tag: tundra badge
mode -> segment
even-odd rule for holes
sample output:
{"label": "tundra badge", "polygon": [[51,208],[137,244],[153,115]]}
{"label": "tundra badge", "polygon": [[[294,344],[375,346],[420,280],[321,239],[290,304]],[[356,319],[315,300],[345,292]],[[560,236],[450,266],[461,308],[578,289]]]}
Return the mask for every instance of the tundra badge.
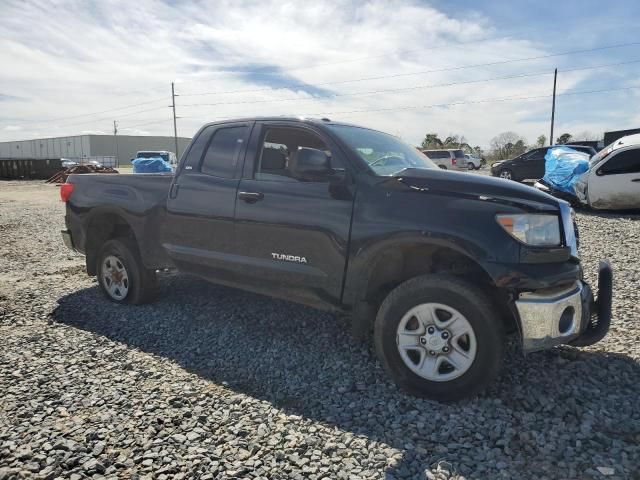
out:
{"label": "tundra badge", "polygon": [[306,258],[304,257],[278,253],[271,253],[273,259],[282,260],[293,262],[304,263],[306,264],[307,262]]}

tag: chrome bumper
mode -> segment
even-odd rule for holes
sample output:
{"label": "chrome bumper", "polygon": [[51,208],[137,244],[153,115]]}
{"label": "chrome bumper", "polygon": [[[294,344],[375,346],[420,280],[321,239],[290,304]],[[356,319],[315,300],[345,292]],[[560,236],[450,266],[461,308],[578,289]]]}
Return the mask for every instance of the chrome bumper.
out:
{"label": "chrome bumper", "polygon": [[522,339],[522,346],[525,353],[550,348],[556,345],[570,343],[577,346],[591,345],[602,339],[606,334],[609,328],[611,316],[612,282],[612,271],[608,262],[600,262],[598,301],[594,301],[590,287],[581,281],[567,288],[541,292],[530,292],[521,294],[515,304],[518,315]]}

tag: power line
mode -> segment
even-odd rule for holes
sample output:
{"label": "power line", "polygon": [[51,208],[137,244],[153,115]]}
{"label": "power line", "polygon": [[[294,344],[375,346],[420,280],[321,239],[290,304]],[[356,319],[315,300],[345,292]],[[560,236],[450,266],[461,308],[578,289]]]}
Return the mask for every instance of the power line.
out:
{"label": "power line", "polygon": [[[161,107],[156,107],[129,113],[121,114],[117,115],[118,118],[133,116],[152,111],[156,111],[162,109],[166,109],[168,106],[159,106]],[[70,123],[64,123],[60,126],[65,126],[65,127],[69,126],[82,125],[89,123],[93,124],[94,123],[109,119],[110,119],[114,116],[110,116],[108,117],[104,117],[96,119],[86,120],[80,122]]]}
{"label": "power line", "polygon": [[[137,124],[120,127],[120,130],[124,130],[131,129],[136,127],[143,126],[165,122],[170,122],[172,121],[172,117],[170,118],[158,120],[154,120],[147,122],[139,123]],[[179,119],[182,117],[177,117],[175,118]]]}
{"label": "power line", "polygon": [[[349,115],[363,113],[371,113],[410,110],[416,110],[464,105],[506,102],[511,101],[530,100],[546,98],[550,98],[552,94],[540,94],[542,95],[500,97],[447,103],[424,105],[416,105],[387,108],[371,109],[365,109],[345,111],[318,112],[298,114],[295,116],[310,117],[318,117],[332,115]],[[640,89],[640,86],[632,86],[609,89],[575,91],[569,91],[555,95],[558,96],[572,96],[613,92]],[[242,115],[231,116],[227,115],[226,116],[208,117],[208,121],[235,118],[242,118]],[[192,117],[180,117],[185,118],[195,119],[200,117],[190,116]]]}
{"label": "power line", "polygon": [[346,80],[316,83],[312,85],[305,83],[301,83],[285,85],[274,88],[248,89],[210,92],[188,93],[181,94],[181,96],[198,96],[241,93],[252,93],[285,89],[314,87],[343,84],[400,77],[421,75],[431,73],[436,73],[488,66],[493,66],[526,61],[545,59],[554,57],[599,51],[630,46],[635,46],[640,45],[640,41],[603,46],[587,49],[574,50],[550,54],[527,57],[483,63],[433,69],[414,72],[399,73],[372,77],[368,77]]}
{"label": "power line", "polygon": [[[532,73],[527,73],[473,80],[435,84],[419,85],[415,86],[346,93],[340,93],[322,97],[301,98],[297,97],[280,99],[252,100],[246,101],[206,103],[189,104],[179,105],[182,107],[196,107],[246,104],[275,103],[294,101],[315,101],[343,97],[363,96],[384,93],[388,93],[417,90],[422,89],[436,88],[487,82],[501,80],[513,79],[547,75],[552,75],[554,71],[540,71]],[[611,67],[629,64],[640,63],[640,60],[632,60],[634,61],[621,62],[601,65],[571,68],[562,70],[564,72],[577,71]]]}
{"label": "power line", "polygon": [[[135,107],[159,102],[164,99],[158,99],[149,101],[137,103],[111,109],[70,116],[60,117],[48,119],[43,120],[43,122],[52,122],[62,120],[73,119],[88,116],[98,115],[100,114],[124,110]],[[20,120],[19,119],[17,123],[25,122],[28,123],[28,121]],[[43,123],[35,125],[45,125]]]}
{"label": "power line", "polygon": [[[494,98],[438,104],[415,106],[410,106],[396,107],[381,109],[367,109],[342,112],[326,112],[307,114],[303,114],[307,116],[336,115],[362,113],[369,113],[402,110],[415,110],[453,106],[512,101],[519,100],[529,100],[553,97],[551,94],[544,94],[545,95],[525,96],[521,97],[515,96],[498,98]],[[617,91],[624,91],[636,89],[640,89],[640,86],[625,87],[609,89],[589,90],[571,92],[571,91],[557,94],[556,97],[563,96],[570,96],[603,93],[607,93]]]}

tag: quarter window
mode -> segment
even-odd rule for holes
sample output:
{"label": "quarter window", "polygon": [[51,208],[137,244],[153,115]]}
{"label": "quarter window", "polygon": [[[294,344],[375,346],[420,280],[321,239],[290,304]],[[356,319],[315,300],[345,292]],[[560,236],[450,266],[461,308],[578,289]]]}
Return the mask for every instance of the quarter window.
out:
{"label": "quarter window", "polygon": [[636,173],[640,173],[640,148],[628,150],[619,153],[611,158],[599,169],[599,173],[603,175],[629,174]]}
{"label": "quarter window", "polygon": [[237,127],[221,128],[215,131],[213,135],[201,164],[201,172],[210,175],[225,178],[235,178],[239,154],[247,133],[247,126],[239,126]]}

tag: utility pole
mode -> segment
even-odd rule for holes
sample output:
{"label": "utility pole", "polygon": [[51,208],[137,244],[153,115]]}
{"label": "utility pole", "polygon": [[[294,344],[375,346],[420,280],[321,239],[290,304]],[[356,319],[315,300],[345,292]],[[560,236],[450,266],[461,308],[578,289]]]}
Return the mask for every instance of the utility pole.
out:
{"label": "utility pole", "polygon": [[116,152],[116,167],[119,167],[119,159],[118,146],[117,131],[118,133],[117,126],[117,121],[115,120],[113,121],[114,131],[115,150]]}
{"label": "utility pole", "polygon": [[174,132],[175,148],[175,152],[177,160],[181,159],[180,158],[180,155],[178,149],[178,145],[177,126],[176,117],[175,96],[174,82],[171,83],[172,102],[173,116]]}
{"label": "utility pole", "polygon": [[556,91],[557,75],[558,69],[557,71],[557,67],[554,72],[553,96],[552,103],[552,108],[551,123],[550,134],[549,145],[553,145],[554,143],[553,137],[554,133],[555,108],[556,96]]}

